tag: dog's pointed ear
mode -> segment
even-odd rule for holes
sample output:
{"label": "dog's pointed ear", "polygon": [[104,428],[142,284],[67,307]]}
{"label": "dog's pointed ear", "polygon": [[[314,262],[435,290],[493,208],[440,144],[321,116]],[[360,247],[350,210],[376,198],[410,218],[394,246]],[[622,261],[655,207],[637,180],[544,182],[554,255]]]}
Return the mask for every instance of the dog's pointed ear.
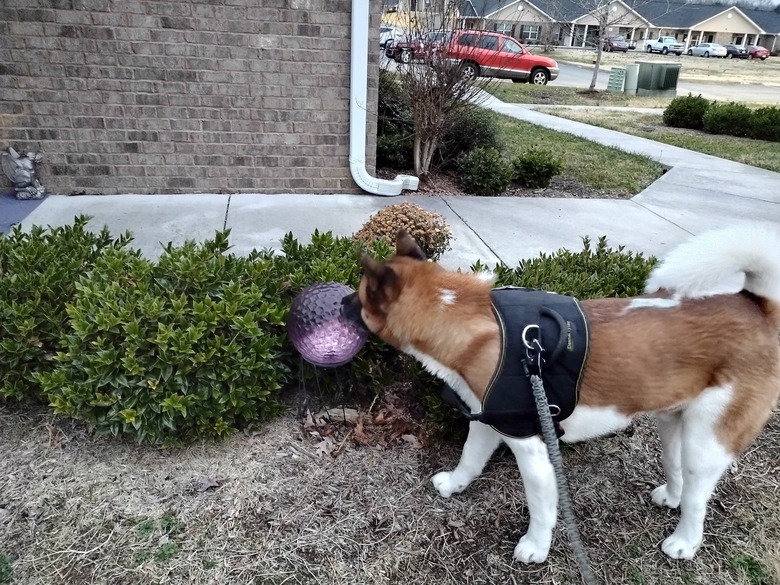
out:
{"label": "dog's pointed ear", "polygon": [[383,305],[396,299],[399,293],[399,280],[397,274],[388,264],[377,261],[363,252],[360,257],[360,263],[363,270],[363,275],[366,280],[366,293],[370,301],[376,305]]}
{"label": "dog's pointed ear", "polygon": [[385,266],[364,252],[360,254],[360,263],[364,276],[372,276],[376,277],[381,274]]}
{"label": "dog's pointed ear", "polygon": [[398,231],[396,239],[396,254],[400,256],[407,256],[418,260],[425,261],[427,260],[426,255],[414,239],[409,234],[406,230],[402,228]]}

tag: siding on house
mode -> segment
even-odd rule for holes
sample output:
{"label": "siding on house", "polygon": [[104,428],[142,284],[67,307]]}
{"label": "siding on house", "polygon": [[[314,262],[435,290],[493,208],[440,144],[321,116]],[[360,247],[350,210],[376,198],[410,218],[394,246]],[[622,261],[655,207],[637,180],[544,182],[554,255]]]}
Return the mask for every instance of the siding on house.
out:
{"label": "siding on house", "polygon": [[[77,0],[3,0],[0,10],[0,147],[43,153],[38,176],[49,191],[56,193],[183,193],[208,192],[303,193],[360,192],[349,174],[349,127],[351,0]],[[381,3],[372,1],[371,53],[369,59],[368,167],[373,168],[376,137],[378,37]]]}
{"label": "siding on house", "polygon": [[[642,27],[646,26],[646,21],[642,20],[636,13],[630,10],[622,4],[616,4],[607,21],[611,27]],[[576,24],[580,25],[599,26],[599,19],[592,14],[586,14],[576,20]]]}
{"label": "siding on house", "polygon": [[712,42],[727,44],[734,41],[734,37],[739,36],[744,38],[746,33],[755,39],[760,32],[756,25],[750,21],[742,14],[738,10],[730,9],[718,15],[703,22],[692,28],[690,34],[693,41],[698,42],[700,35],[703,42],[708,42],[708,38],[712,35]]}

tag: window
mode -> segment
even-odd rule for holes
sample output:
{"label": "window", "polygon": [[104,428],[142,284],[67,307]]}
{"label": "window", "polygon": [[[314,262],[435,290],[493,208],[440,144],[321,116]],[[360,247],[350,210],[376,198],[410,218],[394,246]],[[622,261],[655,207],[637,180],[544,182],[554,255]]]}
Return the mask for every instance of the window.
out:
{"label": "window", "polygon": [[523,51],[521,47],[518,43],[511,39],[503,39],[503,50],[510,53],[515,54],[521,54]]}
{"label": "window", "polygon": [[477,38],[475,34],[464,34],[459,38],[458,43],[459,45],[473,47],[471,46],[476,46],[476,38]]}
{"label": "window", "polygon": [[522,25],[520,29],[520,39],[537,40],[540,38],[541,30],[541,26],[537,25]]}
{"label": "window", "polygon": [[480,48],[489,50],[498,51],[499,46],[498,41],[498,37],[491,35],[484,35],[478,39],[477,46]]}
{"label": "window", "polygon": [[510,23],[504,22],[495,24],[495,31],[512,37],[514,30],[514,25]]}

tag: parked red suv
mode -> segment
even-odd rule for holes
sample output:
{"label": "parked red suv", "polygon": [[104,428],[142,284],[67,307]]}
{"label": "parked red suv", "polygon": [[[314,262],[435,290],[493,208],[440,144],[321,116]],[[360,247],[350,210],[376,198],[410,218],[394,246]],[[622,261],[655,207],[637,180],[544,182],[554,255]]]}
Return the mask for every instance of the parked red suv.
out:
{"label": "parked red suv", "polygon": [[559,73],[558,63],[554,60],[543,56],[534,55],[514,38],[500,33],[480,30],[461,30],[454,33],[450,42],[441,47],[442,55],[448,59],[459,61],[464,80],[470,80],[480,76],[510,79],[514,82],[526,82],[544,86],[548,81],[556,79]]}

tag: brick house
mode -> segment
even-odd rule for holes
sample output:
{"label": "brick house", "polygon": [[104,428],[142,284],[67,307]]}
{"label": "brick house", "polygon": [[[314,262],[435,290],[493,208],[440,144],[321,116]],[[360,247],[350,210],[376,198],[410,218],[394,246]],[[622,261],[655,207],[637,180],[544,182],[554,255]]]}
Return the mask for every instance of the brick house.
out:
{"label": "brick house", "polygon": [[[52,193],[188,193],[203,192],[308,193],[361,192],[350,171],[350,88],[352,0],[3,0],[0,10],[0,148],[42,152],[45,160],[39,166],[40,179]],[[367,99],[363,105],[368,138],[363,138],[365,175],[372,174],[375,148],[380,3],[358,0],[370,6],[364,34],[377,51],[368,51]]]}

